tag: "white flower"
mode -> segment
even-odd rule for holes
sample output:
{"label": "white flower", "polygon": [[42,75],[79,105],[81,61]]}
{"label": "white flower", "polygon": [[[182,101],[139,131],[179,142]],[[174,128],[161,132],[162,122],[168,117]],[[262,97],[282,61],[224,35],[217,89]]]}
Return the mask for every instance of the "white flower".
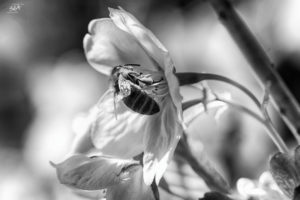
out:
{"label": "white flower", "polygon": [[245,199],[249,199],[254,198],[252,199],[267,200],[288,200],[288,198],[282,193],[274,180],[269,172],[265,172],[263,173],[262,173],[258,181],[256,181],[246,178],[240,178],[237,182],[237,189],[240,195]]}
{"label": "white flower", "polygon": [[[180,137],[183,131],[182,124],[182,113],[181,102],[182,98],[179,92],[179,85],[177,79],[174,74],[175,68],[167,50],[150,31],[143,26],[137,19],[127,12],[121,9],[109,9],[110,13],[110,18],[104,18],[91,21],[89,25],[89,32],[84,39],[84,48],[88,62],[97,70],[101,73],[111,77],[114,67],[129,64],[137,64],[141,66],[130,65],[127,67],[144,75],[138,77],[147,83],[148,78],[157,84],[141,84],[137,86],[141,89],[156,102],[159,107],[159,112],[152,115],[144,115],[136,112],[121,100],[131,93],[127,91],[133,83],[128,80],[124,80],[130,85],[119,83],[120,91],[116,98],[116,88],[111,83],[111,88],[105,93],[93,111],[93,119],[88,128],[85,134],[91,137],[92,142],[99,154],[111,156],[123,159],[129,159],[143,152],[143,176],[146,184],[150,185],[155,177],[156,183],[158,183],[167,167]],[[84,143],[79,140],[75,146],[79,146]],[[152,88],[157,85],[157,92]]]}

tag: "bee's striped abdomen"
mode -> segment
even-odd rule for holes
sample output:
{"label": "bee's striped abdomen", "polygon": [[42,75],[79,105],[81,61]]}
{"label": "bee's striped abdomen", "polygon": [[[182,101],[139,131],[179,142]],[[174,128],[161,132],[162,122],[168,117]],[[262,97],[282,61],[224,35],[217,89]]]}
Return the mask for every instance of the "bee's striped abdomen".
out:
{"label": "bee's striped abdomen", "polygon": [[132,110],[141,114],[148,115],[152,115],[159,112],[160,110],[159,106],[156,101],[149,96],[143,91],[137,89],[133,87],[132,86],[131,94],[123,99],[123,101],[125,104],[127,106],[132,109]]}

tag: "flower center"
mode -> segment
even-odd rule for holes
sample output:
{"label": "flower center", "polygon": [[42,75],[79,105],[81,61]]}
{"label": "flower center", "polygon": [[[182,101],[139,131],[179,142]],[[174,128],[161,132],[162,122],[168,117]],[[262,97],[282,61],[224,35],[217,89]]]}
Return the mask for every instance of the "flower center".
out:
{"label": "flower center", "polygon": [[160,112],[160,105],[166,96],[169,92],[168,86],[165,78],[163,72],[155,71],[148,70],[135,64],[127,64],[129,65],[117,66],[112,71],[111,77],[113,84],[114,89],[118,100],[123,100],[126,106],[132,109],[132,110],[141,114],[151,115]]}

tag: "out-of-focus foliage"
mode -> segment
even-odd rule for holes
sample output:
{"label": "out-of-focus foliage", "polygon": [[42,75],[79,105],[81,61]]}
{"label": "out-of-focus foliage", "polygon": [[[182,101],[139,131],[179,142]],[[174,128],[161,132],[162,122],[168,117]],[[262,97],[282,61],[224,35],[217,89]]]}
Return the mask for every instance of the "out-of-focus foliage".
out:
{"label": "out-of-focus foliage", "polygon": [[[88,22],[92,19],[108,16],[107,8],[120,6],[131,12],[156,34],[170,52],[178,71],[188,71],[207,72],[225,75],[241,83],[258,95],[262,94],[247,63],[209,6],[205,1],[160,1],[148,0],[144,1],[132,0],[127,1],[115,0],[70,0],[64,1],[30,0],[18,1],[22,8],[15,13],[9,13],[12,4],[17,2],[8,0],[0,2],[0,162],[0,199],[10,200],[25,199],[82,199],[63,186],[59,185],[53,169],[49,164],[49,160],[56,162],[62,161],[70,148],[71,141],[74,137],[74,129],[78,130],[81,117],[97,100],[108,86],[108,80],[96,72],[87,64],[83,54],[82,39],[87,30]],[[189,128],[189,139],[195,155],[204,148],[211,160],[233,186],[240,177],[257,178],[266,168],[268,156],[274,149],[262,126],[255,121],[234,111],[223,114],[217,124],[211,115],[201,115]],[[278,67],[293,93],[299,95],[297,77],[290,74],[299,73],[300,67],[299,55],[300,43],[300,6],[298,0],[261,0],[247,1],[235,0],[235,5],[275,63],[279,63]],[[209,190],[203,181],[197,178],[185,164],[180,162],[170,164],[166,179],[177,179],[179,185],[171,185],[170,187],[188,198],[200,197]],[[226,90],[231,92],[232,98],[254,108],[244,95],[231,87],[209,82],[209,86],[220,92]],[[276,115],[272,115],[277,125],[281,129],[285,139],[289,142],[290,135]],[[199,96],[189,88],[182,88],[182,94],[186,100]]]}

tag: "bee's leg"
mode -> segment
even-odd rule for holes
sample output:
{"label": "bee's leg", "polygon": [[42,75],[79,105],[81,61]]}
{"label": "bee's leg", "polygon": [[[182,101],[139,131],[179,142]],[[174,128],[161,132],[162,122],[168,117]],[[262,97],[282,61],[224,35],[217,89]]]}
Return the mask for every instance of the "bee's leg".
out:
{"label": "bee's leg", "polygon": [[141,82],[147,85],[151,85],[155,82],[153,80],[150,76],[147,76],[139,78],[139,82]]}
{"label": "bee's leg", "polygon": [[111,89],[110,89],[106,91],[98,101],[96,104],[97,107],[99,108],[101,104],[107,96],[108,95],[112,92],[115,92]]}
{"label": "bee's leg", "polygon": [[114,93],[114,112],[115,118],[117,121],[117,117],[116,106],[116,95],[118,94]]}

